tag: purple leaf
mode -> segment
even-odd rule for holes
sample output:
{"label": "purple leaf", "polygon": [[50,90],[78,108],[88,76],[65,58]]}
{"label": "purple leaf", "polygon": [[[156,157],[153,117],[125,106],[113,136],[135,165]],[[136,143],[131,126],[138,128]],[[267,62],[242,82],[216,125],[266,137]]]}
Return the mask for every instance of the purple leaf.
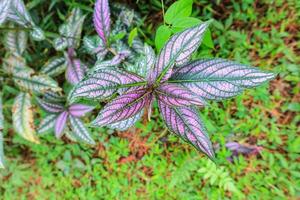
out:
{"label": "purple leaf", "polygon": [[89,76],[84,80],[79,83],[69,95],[69,99],[72,103],[75,99],[79,97],[83,97],[91,99],[97,99],[102,100],[106,99],[116,92],[120,87],[124,88],[128,88],[133,86],[129,84],[139,83],[143,83],[145,81],[141,77],[121,70],[115,69],[102,69]]}
{"label": "purple leaf", "polygon": [[151,85],[155,82],[161,82],[167,80],[171,76],[173,65],[181,65],[187,62],[190,58],[193,52],[195,52],[200,45],[204,34],[208,27],[211,22],[206,22],[201,24],[185,30],[172,36],[161,51],[159,55],[155,65],[152,69],[149,75],[148,80]]}
{"label": "purple leaf", "polygon": [[86,65],[85,65],[78,59],[69,58],[68,60],[67,58],[67,62],[66,79],[72,84],[76,84],[80,82],[84,77],[87,69]]}
{"label": "purple leaf", "polygon": [[182,138],[186,141],[190,143],[194,146],[199,150],[206,154],[209,158],[214,159],[214,154],[211,143],[207,134],[204,126],[201,120],[198,112],[195,108],[191,107],[171,107],[164,103],[158,100],[160,110],[164,120],[169,130]]}
{"label": "purple leaf", "polygon": [[54,130],[55,128],[55,135],[58,139],[59,138],[61,137],[66,126],[67,118],[68,120],[68,115],[69,115],[67,111],[65,111],[58,115],[58,116],[56,120]]}
{"label": "purple leaf", "polygon": [[58,103],[54,103],[48,102],[42,99],[38,98],[36,98],[38,105],[47,112],[52,113],[59,113],[63,111],[64,110],[64,106],[62,104]]}
{"label": "purple leaf", "polygon": [[194,93],[187,89],[179,85],[174,84],[170,83],[165,83],[155,90],[156,95],[158,99],[159,100],[170,106],[187,106],[194,105],[203,106],[205,105],[205,101],[200,97],[194,94]]}
{"label": "purple leaf", "polygon": [[108,0],[97,0],[95,4],[94,13],[93,19],[95,28],[98,34],[105,44],[106,44],[110,33],[110,11],[108,3]]}
{"label": "purple leaf", "polygon": [[115,129],[120,131],[124,131],[132,126],[141,118],[143,114],[143,110],[140,111],[140,112],[133,116],[125,120],[110,124],[109,126],[108,124],[108,128]]}
{"label": "purple leaf", "polygon": [[261,152],[262,148],[262,147],[257,146],[253,145],[247,145],[241,144],[237,142],[229,142],[225,145],[233,154],[233,156],[237,156],[238,154],[249,155],[255,155]]}
{"label": "purple leaf", "polygon": [[193,92],[202,97],[206,99],[219,100],[229,98],[235,96],[241,92],[246,88],[254,87],[259,85],[273,78],[274,78],[274,74],[260,71],[259,69],[245,65],[230,61],[222,59],[203,59],[182,66],[177,68],[168,82],[179,84],[189,89]]}
{"label": "purple leaf", "polygon": [[107,104],[97,117],[92,123],[95,126],[100,126],[107,125],[122,121],[127,119],[130,118],[138,113],[145,107],[148,102],[149,94],[147,91],[142,89],[143,90],[138,90],[129,92],[119,96],[111,102]]}
{"label": "purple leaf", "polygon": [[81,117],[85,115],[87,113],[93,110],[95,108],[92,106],[90,106],[82,104],[72,104],[69,108],[68,110],[70,114],[71,115],[75,117]]}

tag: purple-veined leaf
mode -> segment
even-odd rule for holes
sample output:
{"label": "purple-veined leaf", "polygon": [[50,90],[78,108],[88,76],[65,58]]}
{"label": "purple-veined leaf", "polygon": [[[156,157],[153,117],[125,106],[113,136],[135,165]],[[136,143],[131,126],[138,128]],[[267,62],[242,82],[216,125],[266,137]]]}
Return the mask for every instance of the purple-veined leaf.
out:
{"label": "purple-veined leaf", "polygon": [[10,6],[10,1],[12,0],[1,0],[0,5],[0,25],[2,25],[6,20],[7,16],[9,12]]}
{"label": "purple-veined leaf", "polygon": [[95,108],[92,106],[90,106],[82,104],[72,104],[68,109],[68,110],[70,114],[71,115],[75,117],[81,117],[85,115],[86,113],[90,112]]}
{"label": "purple-veined leaf", "polygon": [[65,110],[63,104],[48,102],[42,99],[38,98],[36,98],[38,105],[47,112],[50,113],[59,113]]}
{"label": "purple-veined leaf", "polygon": [[63,57],[53,57],[55,58],[51,58],[41,69],[40,72],[45,74],[49,76],[55,77],[55,76],[59,75],[65,71],[67,66],[66,63],[66,59]]}
{"label": "purple-veined leaf", "polygon": [[15,100],[12,109],[12,114],[13,126],[16,132],[22,137],[27,140],[35,143],[39,143],[39,141],[36,135],[34,124],[33,112],[33,108],[31,104],[31,98],[30,94],[21,92],[15,98]]}
{"label": "purple-veined leaf", "polygon": [[226,146],[227,150],[228,148],[232,153],[232,155],[226,159],[232,162],[234,158],[235,157],[236,157],[240,154],[241,154],[245,156],[256,155],[260,153],[262,149],[262,147],[254,145],[241,144],[237,142],[227,142],[225,146]]}
{"label": "purple-veined leaf", "polygon": [[[4,168],[5,167],[4,163],[5,164],[4,154],[3,147],[3,134],[2,132],[4,128],[4,121],[2,100],[2,93],[0,90],[0,168]],[[1,3],[0,5],[1,7]]]}
{"label": "purple-veined leaf", "polygon": [[97,56],[97,61],[102,61],[107,53],[109,51],[106,48],[106,47],[101,38],[100,38],[96,35],[94,36],[87,36],[83,38],[83,44],[85,49],[88,53],[93,55],[96,54]]}
{"label": "purple-veined leaf", "polygon": [[73,133],[73,136],[75,136],[75,138],[86,143],[93,145],[95,144],[95,142],[90,135],[90,134],[87,128],[86,128],[81,120],[75,117],[70,115],[69,117],[70,121],[71,128]]}
{"label": "purple-veined leaf", "polygon": [[38,130],[37,128],[37,133],[40,135],[49,131],[50,130],[54,129],[56,121],[56,119],[58,115],[54,114],[49,114],[51,115],[48,115],[44,118],[42,120],[39,125]]}
{"label": "purple-veined leaf", "polygon": [[186,141],[190,143],[194,146],[199,150],[206,154],[210,159],[214,159],[214,154],[211,143],[202,121],[201,120],[198,112],[196,108],[192,107],[172,107],[160,101],[158,101],[161,114],[169,130],[182,138]]}
{"label": "purple-veined leaf", "polygon": [[153,84],[155,81],[160,82],[167,80],[172,74],[172,69],[174,65],[181,65],[187,62],[190,58],[193,52],[197,50],[200,45],[205,32],[210,24],[210,21],[201,24],[185,30],[176,34],[171,37],[163,48],[160,52],[155,65],[151,70],[151,72],[149,75],[148,80],[150,84]]}
{"label": "purple-veined leaf", "polygon": [[126,51],[121,51],[123,52],[120,52],[115,56],[111,59],[113,60],[105,61],[96,62],[95,66],[90,70],[89,74],[95,73],[94,72],[104,68],[110,67],[118,65],[123,61],[124,61],[127,56],[128,56],[130,52]]}
{"label": "purple-veined leaf", "polygon": [[68,112],[67,111],[63,111],[65,112],[60,113],[56,119],[55,124],[55,128],[54,126],[55,131],[55,135],[58,139],[59,138],[63,135],[64,130],[66,126],[67,120],[69,116]]}
{"label": "purple-veined leaf", "polygon": [[94,13],[93,19],[95,28],[98,34],[105,44],[106,44],[110,33],[110,11],[109,7],[108,0],[97,0],[95,4]]}
{"label": "purple-veined leaf", "polygon": [[127,119],[130,118],[138,113],[147,105],[149,99],[149,94],[146,89],[145,91],[144,89],[140,89],[140,90],[131,91],[121,95],[106,105],[103,109],[98,115],[97,118],[91,123],[95,126],[102,126],[116,123]]}
{"label": "purple-veined leaf", "polygon": [[156,95],[158,100],[159,100],[170,106],[187,106],[194,105],[203,106],[205,105],[205,101],[200,97],[186,88],[183,87],[177,84],[168,83],[164,83],[155,90]]}
{"label": "purple-veined leaf", "polygon": [[146,58],[146,61],[148,69],[150,69],[154,67],[156,59],[155,53],[151,46],[149,46],[149,45],[145,43],[144,48],[144,54]]}
{"label": "purple-veined leaf", "polygon": [[11,0],[10,7],[10,11],[8,15],[8,19],[13,22],[17,23],[22,26],[26,27],[30,27],[34,26],[34,24],[31,17],[26,9],[25,5],[24,4],[23,0]]}
{"label": "purple-veined leaf", "polygon": [[84,64],[78,59],[69,58],[68,57],[67,62],[66,79],[72,84],[76,84],[78,83],[84,78],[86,70],[87,70],[87,66]]}
{"label": "purple-veined leaf", "polygon": [[124,131],[132,126],[141,118],[143,114],[143,110],[140,111],[140,112],[133,116],[125,120],[119,122],[113,123],[107,126],[107,127],[111,129],[115,129],[120,131]]}
{"label": "purple-veined leaf", "polygon": [[180,84],[200,96],[206,99],[219,100],[229,98],[235,96],[240,93],[246,88],[254,87],[274,78],[274,74],[266,72],[261,71],[257,68],[252,67],[234,62],[222,59],[205,59],[201,60],[195,61],[177,68],[169,81],[173,83]]}
{"label": "purple-veined leaf", "polygon": [[73,102],[76,98],[83,97],[90,99],[97,99],[102,100],[106,99],[116,92],[120,87],[127,88],[131,87],[137,83],[145,84],[144,80],[140,77],[136,75],[126,72],[122,70],[114,69],[102,69],[89,76],[74,87],[74,89],[70,93],[68,97],[69,101]]}
{"label": "purple-veined leaf", "polygon": [[46,101],[54,103],[64,103],[66,101],[65,97],[62,96],[54,92],[49,91],[45,93],[44,96],[43,96]]}

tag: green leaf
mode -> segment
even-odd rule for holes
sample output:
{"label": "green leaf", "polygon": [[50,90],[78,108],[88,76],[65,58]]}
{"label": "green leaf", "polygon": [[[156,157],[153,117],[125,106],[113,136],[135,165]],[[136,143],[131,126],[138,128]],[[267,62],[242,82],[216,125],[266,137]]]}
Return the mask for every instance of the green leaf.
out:
{"label": "green leaf", "polygon": [[157,29],[155,39],[155,44],[156,48],[158,51],[163,47],[170,37],[172,33],[171,32],[170,28],[164,25],[162,25]]}
{"label": "green leaf", "polygon": [[20,92],[18,96],[16,97],[13,105],[12,112],[13,125],[16,132],[25,139],[32,142],[36,143],[40,143],[36,135],[35,129],[34,125],[33,110],[31,103],[31,96],[27,93]]}
{"label": "green leaf", "polygon": [[0,168],[4,168],[4,158],[3,143],[3,135],[2,131],[4,127],[4,119],[2,109],[2,94],[0,91]]}
{"label": "green leaf", "polygon": [[[172,32],[176,33],[181,31],[187,28],[188,28],[192,27],[201,23],[201,20],[197,19],[198,18],[188,17],[182,17],[180,18],[176,18],[173,23],[172,26]],[[202,42],[204,45],[210,48],[214,48],[214,46],[210,30],[207,30],[204,35]]]}
{"label": "green leaf", "polygon": [[187,17],[191,15],[192,10],[193,0],[180,0],[174,3],[170,6],[165,14],[164,18],[165,22],[169,24],[173,24],[174,20],[181,17]]}
{"label": "green leaf", "polygon": [[131,48],[134,39],[138,34],[138,30],[136,27],[130,31],[128,39],[128,43]]}
{"label": "green leaf", "polygon": [[32,69],[27,67],[23,67],[25,68],[20,68],[16,73],[16,69],[13,74],[13,79],[16,84],[17,85],[21,88],[27,91],[30,91],[40,93],[44,93],[47,91],[52,91],[56,92],[61,90],[56,81],[55,81],[48,76],[46,75],[34,74]]}

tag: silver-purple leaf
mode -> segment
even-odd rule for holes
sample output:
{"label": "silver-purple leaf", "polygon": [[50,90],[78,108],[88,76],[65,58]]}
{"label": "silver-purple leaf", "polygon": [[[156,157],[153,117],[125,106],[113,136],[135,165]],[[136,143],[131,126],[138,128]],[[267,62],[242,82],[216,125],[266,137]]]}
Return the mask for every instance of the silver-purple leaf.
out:
{"label": "silver-purple leaf", "polygon": [[55,114],[51,114],[49,115],[48,115],[44,118],[42,120],[39,125],[38,130],[37,128],[37,133],[40,135],[47,132],[52,129],[54,129],[56,121],[57,115]]}
{"label": "silver-purple leaf", "polygon": [[87,70],[87,66],[78,59],[69,58],[68,60],[67,58],[67,63],[66,78],[68,81],[70,83],[74,85],[78,83],[84,78],[86,70]]}
{"label": "silver-purple leaf", "polygon": [[161,101],[170,106],[187,106],[194,105],[203,106],[205,105],[205,101],[200,97],[186,88],[183,87],[177,84],[168,83],[164,83],[155,90],[156,95],[158,100]]}
{"label": "silver-purple leaf", "polygon": [[[27,32],[22,30],[18,30],[18,27],[14,26],[13,24],[9,24],[8,27],[13,29],[8,31],[7,31],[4,36],[4,40],[3,40],[5,48],[13,54],[13,55],[18,56],[22,56],[27,46],[27,42],[28,38]],[[14,30],[15,29],[17,30]]]}
{"label": "silver-purple leaf", "polygon": [[7,16],[9,12],[10,6],[10,0],[1,0],[0,5],[0,25],[2,25],[6,20]]}
{"label": "silver-purple leaf", "polygon": [[81,117],[85,115],[86,113],[90,112],[95,108],[92,106],[90,106],[82,104],[72,104],[68,109],[68,110],[70,114],[71,115],[75,117]]}
{"label": "silver-purple leaf", "polygon": [[197,50],[200,45],[205,32],[210,24],[210,21],[201,24],[185,30],[174,35],[170,38],[166,44],[162,49],[159,54],[155,65],[152,69],[149,75],[148,80],[150,84],[152,84],[157,81],[157,82],[161,82],[166,80],[170,77],[172,73],[172,69],[174,65],[181,65],[187,62],[190,58],[193,52]]}
{"label": "silver-purple leaf", "polygon": [[95,4],[93,19],[95,28],[98,34],[105,44],[106,44],[110,33],[110,11],[109,7],[108,0],[97,0]]}
{"label": "silver-purple leaf", "polygon": [[66,101],[65,97],[62,96],[57,93],[50,91],[46,92],[43,96],[44,98],[47,102],[58,103],[64,103]]}
{"label": "silver-purple leaf", "polygon": [[141,77],[118,69],[102,69],[89,76],[78,84],[75,87],[69,94],[68,99],[72,102],[77,98],[82,97],[90,99],[97,99],[102,100],[106,99],[116,92],[120,87],[127,88],[131,87],[131,84],[138,83],[138,82],[142,83],[145,81]]}
{"label": "silver-purple leaf", "polygon": [[132,126],[141,118],[143,114],[143,110],[141,111],[135,115],[125,120],[119,122],[113,123],[107,126],[108,128],[115,129],[120,131],[124,131]]}
{"label": "silver-purple leaf", "polygon": [[52,113],[59,113],[63,111],[64,110],[64,106],[61,104],[48,102],[42,99],[38,98],[36,98],[38,105],[47,112]]}
{"label": "silver-purple leaf", "polygon": [[116,123],[117,122],[123,121],[133,116],[142,111],[142,110],[147,104],[149,99],[149,94],[147,91],[142,89],[143,90],[138,90],[129,92],[121,95],[106,105],[100,112],[97,117],[92,123],[92,125],[97,126],[102,126]]}
{"label": "silver-purple leaf", "polygon": [[231,61],[222,59],[204,59],[195,61],[177,68],[170,79],[169,82],[180,84],[200,96],[206,99],[219,100],[229,98],[237,95],[243,91],[246,88],[254,87],[259,85],[274,78],[274,74],[272,73],[264,72],[256,68]]}
{"label": "silver-purple leaf", "polygon": [[33,27],[34,25],[34,24],[31,17],[26,9],[25,5],[24,4],[23,0],[11,0],[10,7],[10,11],[8,15],[8,19],[13,22],[17,23],[22,26],[27,27]]}
{"label": "silver-purple leaf", "polygon": [[45,74],[49,76],[55,77],[55,76],[59,75],[65,71],[66,67],[66,59],[63,57],[55,57],[53,58],[52,58],[48,61],[46,63],[41,69],[40,72]]}
{"label": "silver-purple leaf", "polygon": [[65,111],[58,115],[58,117],[56,118],[54,130],[55,130],[55,135],[58,139],[59,138],[63,135],[64,130],[66,126],[67,120],[69,115],[67,111]]}
{"label": "silver-purple leaf", "polygon": [[97,61],[102,61],[107,53],[108,51],[104,43],[101,38],[100,38],[96,35],[94,36],[87,36],[83,38],[83,44],[85,49],[88,53],[93,55],[96,54],[97,56]]}
{"label": "silver-purple leaf", "polygon": [[84,142],[88,144],[94,145],[95,143],[95,142],[90,135],[90,134],[87,128],[86,128],[81,120],[75,117],[70,115],[69,117],[70,121],[70,123],[73,135],[72,133],[72,137],[73,136],[77,139]]}
{"label": "silver-purple leaf", "polygon": [[210,159],[214,159],[214,152],[208,135],[202,121],[201,120],[198,112],[196,108],[192,107],[172,107],[158,100],[160,111],[165,122],[169,130],[182,138],[186,141],[190,143],[194,146],[199,150],[207,155]]}

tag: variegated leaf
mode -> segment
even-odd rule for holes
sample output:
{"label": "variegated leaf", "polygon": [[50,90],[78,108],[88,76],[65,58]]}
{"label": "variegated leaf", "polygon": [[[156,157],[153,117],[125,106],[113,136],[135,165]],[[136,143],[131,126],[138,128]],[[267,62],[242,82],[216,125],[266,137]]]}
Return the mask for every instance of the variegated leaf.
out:
{"label": "variegated leaf", "polygon": [[40,71],[42,73],[46,74],[46,75],[54,77],[61,74],[62,73],[66,70],[66,59],[63,57],[55,57],[53,58],[52,58],[44,65]]}
{"label": "variegated leaf", "polygon": [[274,78],[274,74],[266,72],[263,72],[256,68],[230,61],[222,59],[204,59],[202,60],[198,60],[180,67],[176,70],[169,81],[173,83],[180,84],[185,87],[192,91],[198,95],[206,99],[219,100],[229,98],[235,96],[240,93],[246,88],[254,87],[259,85]]}
{"label": "variegated leaf", "polygon": [[205,101],[194,93],[189,90],[188,89],[176,84],[168,83],[164,83],[155,90],[155,94],[156,94],[158,100],[161,101],[170,106],[187,106],[194,105],[203,106],[205,105]]}
{"label": "variegated leaf", "polygon": [[147,69],[151,70],[150,69],[155,65],[156,58],[155,53],[152,47],[147,44],[145,44],[144,47],[144,54],[146,57]]}
{"label": "variegated leaf", "polygon": [[141,111],[135,115],[125,120],[119,122],[113,123],[107,126],[108,128],[115,129],[120,131],[124,131],[132,126],[141,118],[143,114],[143,110]]}
{"label": "variegated leaf", "polygon": [[47,91],[60,91],[61,89],[58,85],[56,81],[45,75],[32,75],[32,73],[28,73],[26,69],[29,69],[24,67],[24,69],[20,69],[18,72],[14,72],[13,77],[14,82],[21,88],[28,91],[31,91],[39,93],[44,93]]}
{"label": "variegated leaf", "polygon": [[[27,44],[27,33],[24,31],[16,29],[16,30],[8,30],[4,37],[4,44],[7,50],[11,52],[13,54],[19,56],[21,56],[24,52],[26,48]],[[9,25],[9,27],[13,28],[17,28],[15,26]]]}
{"label": "variegated leaf", "polygon": [[78,83],[84,78],[86,70],[87,70],[87,66],[78,59],[69,58],[68,60],[67,58],[67,62],[66,79],[67,79],[69,83],[73,84],[73,85]]}
{"label": "variegated leaf", "polygon": [[142,111],[145,106],[149,103],[149,98],[150,94],[146,90],[142,89],[139,90],[131,91],[121,95],[106,105],[103,109],[98,115],[97,118],[91,123],[95,126],[102,126],[116,123],[122,121],[123,121],[134,116],[138,113]]}
{"label": "variegated leaf", "polygon": [[65,38],[59,37],[61,38],[57,38],[53,41],[53,45],[55,49],[55,50],[60,51],[62,51],[68,47],[68,42],[66,38]]}
{"label": "variegated leaf", "polygon": [[59,103],[56,103],[48,102],[42,99],[38,98],[36,98],[38,105],[44,110],[49,113],[59,113],[65,110],[64,105]]}
{"label": "variegated leaf", "polygon": [[24,67],[26,66],[26,62],[24,58],[18,55],[10,54],[9,53],[8,57],[3,58],[3,63],[2,67],[5,72],[11,75],[12,74],[19,69]]}
{"label": "variegated leaf", "polygon": [[46,92],[43,96],[46,101],[56,103],[65,103],[66,100],[64,96],[62,96],[57,93],[51,91],[47,91],[49,92]]}
{"label": "variegated leaf", "polygon": [[108,0],[97,0],[95,4],[94,13],[93,19],[95,28],[98,34],[105,44],[106,44],[109,37],[110,31],[110,11],[108,3]]}
{"label": "variegated leaf", "polygon": [[88,37],[84,37],[83,40],[84,47],[89,54],[96,54],[97,56],[97,61],[102,61],[107,53],[109,51],[106,48],[105,44],[103,43],[102,39],[97,36],[86,36]]}
{"label": "variegated leaf", "polygon": [[72,132],[74,133],[73,136],[74,136],[80,141],[82,141],[88,144],[95,145],[95,142],[90,135],[90,134],[87,128],[86,128],[81,120],[75,117],[71,116],[70,117],[70,121]]}
{"label": "variegated leaf", "polygon": [[116,92],[120,87],[127,88],[134,86],[134,84],[138,85],[139,82],[141,86],[145,84],[144,80],[140,77],[122,70],[114,69],[102,69],[89,76],[78,84],[75,87],[69,94],[68,98],[71,103],[77,98],[82,97],[90,99],[97,99],[102,100],[106,99]]}
{"label": "variegated leaf", "polygon": [[9,12],[10,6],[10,1],[12,0],[1,0],[0,5],[0,25],[2,25],[6,20],[7,16]]}
{"label": "variegated leaf", "polygon": [[160,111],[165,122],[169,130],[182,138],[186,141],[190,143],[194,146],[199,150],[206,154],[210,159],[214,159],[214,154],[213,150],[212,145],[202,121],[201,120],[198,112],[195,108],[191,107],[172,107],[167,105],[160,101],[159,100],[159,105]]}
{"label": "variegated leaf", "polygon": [[30,32],[30,36],[31,36],[33,40],[37,41],[41,41],[45,39],[45,37],[44,33],[42,29],[36,26],[34,26]]}
{"label": "variegated leaf", "polygon": [[172,36],[166,44],[161,50],[155,65],[152,69],[148,79],[149,83],[159,82],[167,80],[171,76],[173,65],[181,65],[187,62],[190,58],[193,52],[195,52],[200,45],[205,32],[209,26],[210,22],[206,22],[201,24],[185,30],[176,34]]}
{"label": "variegated leaf", "polygon": [[17,23],[22,26],[25,27],[29,28],[33,26],[34,26],[34,24],[31,17],[26,9],[25,5],[24,4],[23,0],[11,0],[10,9],[10,11],[8,15],[8,19],[13,22]]}
{"label": "variegated leaf", "polygon": [[57,116],[55,123],[54,129],[55,135],[57,138],[61,138],[64,132],[64,130],[66,127],[67,121],[69,117],[69,115],[67,111],[65,111],[61,113]]}
{"label": "variegated leaf", "polygon": [[90,106],[82,104],[72,104],[68,109],[68,110],[70,114],[71,115],[75,117],[81,117],[85,115],[86,113],[90,112],[95,108],[92,106]]}
{"label": "variegated leaf", "polygon": [[39,141],[36,135],[34,124],[33,112],[33,108],[30,101],[31,100],[31,96],[27,93],[22,93],[21,91],[15,99],[12,110],[12,114],[13,124],[15,131],[21,136],[27,140],[35,143],[39,143]]}
{"label": "variegated leaf", "polygon": [[[4,121],[2,105],[2,94],[0,91],[0,168],[4,168],[5,167],[4,163],[5,164],[4,154],[3,147],[3,132],[2,132],[4,128]],[[1,7],[1,3],[0,5]]]}
{"label": "variegated leaf", "polygon": [[105,68],[119,65],[121,62],[125,60],[125,59],[129,54],[129,52],[127,51],[123,51],[121,52],[120,52],[115,56],[111,59],[113,60],[106,61],[96,62],[95,66],[90,70],[89,74],[91,74],[98,70],[103,69]]}
{"label": "variegated leaf", "polygon": [[37,128],[37,133],[40,135],[45,133],[53,129],[54,129],[55,124],[57,116],[56,114],[51,114],[49,115],[48,115],[44,118],[42,120],[39,125],[38,130]]}

